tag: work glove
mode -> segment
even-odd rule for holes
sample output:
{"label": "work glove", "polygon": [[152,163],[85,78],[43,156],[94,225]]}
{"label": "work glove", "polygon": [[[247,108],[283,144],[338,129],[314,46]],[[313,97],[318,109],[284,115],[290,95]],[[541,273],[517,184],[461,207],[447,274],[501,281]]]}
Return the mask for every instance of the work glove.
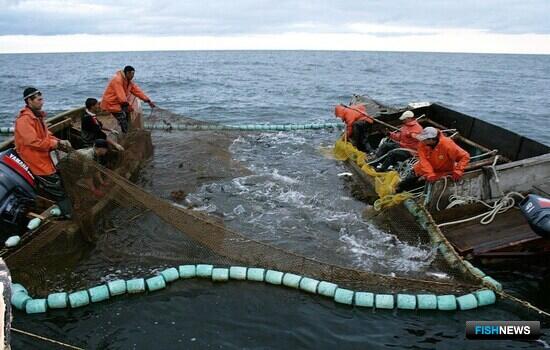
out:
{"label": "work glove", "polygon": [[115,135],[116,136],[120,135],[118,134],[120,133],[116,130],[112,129],[111,131],[110,129],[111,134]]}
{"label": "work glove", "polygon": [[123,145],[122,147],[120,144],[114,144],[114,146],[117,150],[121,152],[124,151]]}
{"label": "work glove", "polygon": [[156,106],[154,102],[150,100],[147,101],[147,102],[151,108],[155,108]]}
{"label": "work glove", "polygon": [[455,182],[460,180],[461,179],[463,175],[463,171],[459,170],[454,170],[451,176],[452,176],[452,178]]}

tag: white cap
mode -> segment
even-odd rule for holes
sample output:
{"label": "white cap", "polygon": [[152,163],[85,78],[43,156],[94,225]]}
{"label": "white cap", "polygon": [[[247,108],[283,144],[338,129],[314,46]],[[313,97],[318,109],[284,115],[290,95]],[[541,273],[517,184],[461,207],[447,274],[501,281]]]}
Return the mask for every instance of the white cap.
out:
{"label": "white cap", "polygon": [[411,111],[405,111],[405,113],[404,111],[399,119],[400,120],[404,120],[408,118],[412,118],[414,117],[414,113]]}
{"label": "white cap", "polygon": [[438,135],[438,131],[436,128],[432,127],[425,127],[422,132],[416,136],[417,139],[421,141],[432,138],[436,138]]}

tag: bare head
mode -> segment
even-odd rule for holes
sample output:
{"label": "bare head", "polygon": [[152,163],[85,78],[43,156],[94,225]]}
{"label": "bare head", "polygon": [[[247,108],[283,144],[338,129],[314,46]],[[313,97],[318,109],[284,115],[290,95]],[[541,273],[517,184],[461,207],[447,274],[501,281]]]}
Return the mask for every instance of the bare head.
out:
{"label": "bare head", "polygon": [[98,113],[100,110],[99,103],[97,99],[93,98],[88,98],[85,102],[86,109],[91,112],[94,113]]}
{"label": "bare head", "polygon": [[131,66],[126,66],[123,71],[125,76],[127,80],[132,80],[134,76],[135,72],[135,69]]}

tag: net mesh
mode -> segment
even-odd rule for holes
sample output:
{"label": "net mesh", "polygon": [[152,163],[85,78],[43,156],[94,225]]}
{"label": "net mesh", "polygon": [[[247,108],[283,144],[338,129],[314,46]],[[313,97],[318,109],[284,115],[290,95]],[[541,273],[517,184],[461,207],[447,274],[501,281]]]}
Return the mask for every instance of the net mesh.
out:
{"label": "net mesh", "polygon": [[[91,161],[89,166],[112,181],[111,198],[118,206],[130,211],[134,217],[138,215],[154,215],[187,239],[184,243],[178,242],[183,245],[187,255],[180,258],[182,263],[216,262],[225,265],[238,264],[248,266],[255,266],[310,276],[316,278],[335,282],[350,287],[379,291],[432,291],[449,292],[464,289],[472,289],[473,285],[387,276],[376,273],[340,266],[299,255],[250,238],[226,228],[222,221],[193,210],[186,209],[150,194],[118,174]],[[80,160],[69,157],[65,165],[65,170],[80,166]],[[403,226],[414,227],[415,223],[411,221]],[[131,223],[139,226],[139,219],[136,223]]]}
{"label": "net mesh", "polygon": [[[222,220],[151,194],[132,181],[137,170],[152,153],[151,135],[148,131],[137,129],[125,137],[122,143],[126,150],[123,154],[116,154],[103,166],[95,162],[70,154],[62,160],[59,166],[68,193],[73,201],[75,212],[75,220],[63,224],[67,226],[61,230],[57,221],[52,222],[50,231],[45,227],[44,246],[69,228],[80,231],[88,241],[98,240],[97,233],[110,231],[109,225],[123,227],[129,231],[153,230],[173,240],[177,247],[177,254],[156,253],[153,249],[140,249],[140,245],[150,244],[154,249],[154,242],[132,242],[134,252],[123,246],[112,246],[122,260],[126,251],[130,254],[141,254],[144,259],[148,253],[167,262],[183,264],[208,263],[223,266],[238,265],[263,268],[289,272],[336,283],[343,287],[374,292],[391,293],[398,292],[465,293],[478,289],[479,285],[445,264],[442,258],[435,252],[430,267],[434,274],[405,275],[385,274],[340,264],[323,258],[306,256],[250,237],[228,228]],[[429,238],[401,204],[383,210],[374,220],[381,227],[400,240],[413,245],[429,245]],[[145,119],[145,123],[170,123],[174,121],[202,124],[198,122],[161,109]],[[84,179],[99,179],[104,182],[104,195],[100,198],[93,197]],[[11,259],[22,264],[29,261],[28,256],[22,254]],[[22,273],[18,280],[26,284],[25,279],[34,279],[33,273]],[[34,254],[36,259],[44,259],[47,255]],[[41,289],[46,289],[48,282],[44,281]],[[442,280],[440,274],[448,275]],[[205,143],[211,138],[203,138]],[[79,225],[76,229],[74,223]]]}

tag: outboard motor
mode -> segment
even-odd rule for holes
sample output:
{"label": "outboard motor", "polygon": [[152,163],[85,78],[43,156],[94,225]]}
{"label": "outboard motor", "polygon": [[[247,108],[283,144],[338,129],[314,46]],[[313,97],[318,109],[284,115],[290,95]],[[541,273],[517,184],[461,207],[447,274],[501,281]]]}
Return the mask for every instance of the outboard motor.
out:
{"label": "outboard motor", "polygon": [[520,203],[520,207],[529,224],[535,233],[546,238],[550,237],[550,199],[535,195],[530,194]]}
{"label": "outboard motor", "polygon": [[14,149],[10,149],[0,154],[0,233],[3,235],[11,235],[20,231],[26,224],[27,220],[26,215],[30,208],[34,206],[36,195],[36,186],[35,179],[29,168],[20,158],[17,154]]}

